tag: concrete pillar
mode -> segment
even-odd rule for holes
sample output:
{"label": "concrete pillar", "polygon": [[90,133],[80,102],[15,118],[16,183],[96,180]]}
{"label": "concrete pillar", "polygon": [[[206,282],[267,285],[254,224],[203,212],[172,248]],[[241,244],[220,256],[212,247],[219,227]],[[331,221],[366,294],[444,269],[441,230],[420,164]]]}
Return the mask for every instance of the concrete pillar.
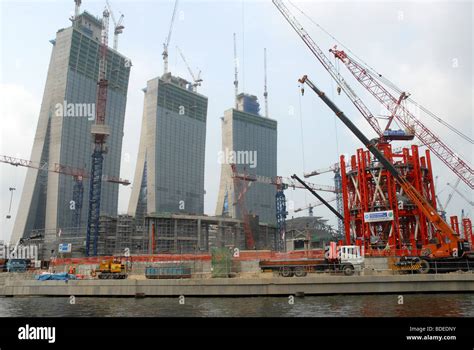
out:
{"label": "concrete pillar", "polygon": [[208,253],[209,249],[209,224],[206,224],[205,233],[205,247],[204,245],[205,251],[207,251]]}
{"label": "concrete pillar", "polygon": [[169,219],[174,221],[174,248],[175,252],[179,253],[178,248],[178,220],[176,219]]}
{"label": "concrete pillar", "polygon": [[198,251],[200,250],[202,246],[201,235],[201,218],[198,218],[197,223],[197,247]]}
{"label": "concrete pillar", "polygon": [[148,234],[148,254],[153,254],[153,228],[155,228],[155,242],[156,240],[156,230],[157,224],[156,219],[149,219],[148,223],[150,223],[144,227],[147,230]]}

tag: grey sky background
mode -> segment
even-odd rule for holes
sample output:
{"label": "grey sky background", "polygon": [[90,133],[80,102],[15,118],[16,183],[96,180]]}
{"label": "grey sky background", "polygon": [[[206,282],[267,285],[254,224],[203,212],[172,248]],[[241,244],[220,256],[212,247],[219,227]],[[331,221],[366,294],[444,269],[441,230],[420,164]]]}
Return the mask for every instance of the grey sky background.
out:
{"label": "grey sky background", "polygon": [[[327,73],[270,1],[180,1],[170,46],[170,72],[191,79],[176,49],[178,44],[193,69],[202,69],[203,85],[198,91],[209,97],[206,150],[205,213],[214,215],[220,171],[218,155],[221,145],[220,118],[225,110],[233,106],[233,32],[237,33],[241,91],[257,95],[263,108],[263,47],[267,48],[270,117],[278,120],[278,174],[286,176],[329,166],[337,161],[339,154],[352,155],[361,145],[310,90],[300,98],[297,79],[307,73],[370,138],[376,135],[344,94],[337,95],[335,85]],[[473,1],[446,2],[328,1],[294,1],[297,6],[365,61],[397,85],[411,93],[414,99],[473,138]],[[2,120],[0,135],[0,154],[29,159],[34,137],[52,48],[49,40],[54,38],[57,30],[69,26],[74,9],[73,1],[0,1],[0,113]],[[116,15],[125,14],[125,29],[119,40],[119,51],[132,60],[123,144],[121,177],[133,180],[140,132],[143,102],[143,88],[148,80],[162,74],[162,44],[167,34],[174,1],[128,1],[110,0]],[[26,169],[0,163],[0,239],[9,239],[13,225],[26,173]],[[473,147],[434,120],[423,118],[424,123],[473,166]],[[450,190],[445,183],[455,183],[456,176],[433,155],[434,173],[439,176],[438,189],[443,205]],[[289,7],[324,52],[336,43],[287,3]],[[352,77],[342,65],[339,70],[374,114],[386,114],[375,101]],[[298,208],[315,201],[310,194],[300,190],[287,190],[286,194],[291,206]],[[474,212],[467,202],[455,194],[447,213],[460,215],[463,208],[469,217]],[[97,16],[101,14],[106,1],[83,0],[82,8]],[[131,190],[122,186],[119,199],[119,213],[126,212]],[[331,224],[337,223],[334,217],[326,208],[319,206],[314,214],[327,218]],[[313,183],[334,184],[330,173],[310,179]],[[12,208],[12,219],[6,219],[10,198],[9,187],[16,187]],[[458,188],[473,201],[473,194],[462,182]],[[326,198],[334,197],[328,192]]]}

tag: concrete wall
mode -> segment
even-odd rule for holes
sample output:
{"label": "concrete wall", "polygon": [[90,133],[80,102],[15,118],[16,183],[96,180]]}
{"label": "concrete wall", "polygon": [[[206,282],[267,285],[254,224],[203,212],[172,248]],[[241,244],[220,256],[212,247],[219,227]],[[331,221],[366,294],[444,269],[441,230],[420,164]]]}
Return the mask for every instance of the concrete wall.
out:
{"label": "concrete wall", "polygon": [[6,296],[117,296],[135,296],[139,294],[149,296],[233,296],[264,295],[290,295],[298,293],[303,293],[307,295],[330,294],[367,294],[390,293],[451,292],[474,292],[474,274],[444,274],[442,275],[411,275],[389,276],[321,276],[301,278],[231,278],[167,280],[71,280],[67,282],[61,281],[41,281],[29,280],[17,281],[6,279],[4,288],[0,291]]}

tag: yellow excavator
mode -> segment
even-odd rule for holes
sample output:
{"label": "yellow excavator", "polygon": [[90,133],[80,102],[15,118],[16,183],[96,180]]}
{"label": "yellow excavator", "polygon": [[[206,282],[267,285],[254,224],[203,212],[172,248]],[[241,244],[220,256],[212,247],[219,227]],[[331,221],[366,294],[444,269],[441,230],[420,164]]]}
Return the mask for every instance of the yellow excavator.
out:
{"label": "yellow excavator", "polygon": [[98,271],[97,277],[100,279],[126,279],[127,277],[126,269],[125,265],[120,258],[114,257],[108,257],[108,258],[101,260],[98,269],[94,271],[92,275],[95,276]]}

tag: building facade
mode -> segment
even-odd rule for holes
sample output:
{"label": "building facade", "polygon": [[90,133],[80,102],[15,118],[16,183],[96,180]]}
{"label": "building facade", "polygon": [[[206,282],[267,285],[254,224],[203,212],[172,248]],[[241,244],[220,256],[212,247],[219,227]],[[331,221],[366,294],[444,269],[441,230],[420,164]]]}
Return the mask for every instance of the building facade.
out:
{"label": "building facade", "polygon": [[[99,73],[99,52],[102,21],[87,12],[83,12],[76,20],[73,26],[58,30],[55,40],[51,40],[53,47],[32,153],[30,159],[34,162],[42,164],[47,163],[50,170],[60,164],[65,166],[84,169],[86,176],[90,173],[90,168],[92,149],[91,126],[94,122],[97,87],[97,81]],[[51,235],[74,228],[75,232],[84,234],[87,221],[87,206],[89,190],[89,182],[87,178],[79,178],[50,171],[29,168],[27,174],[20,201],[20,206],[13,230],[12,241],[16,242],[22,237],[28,236],[32,230],[43,230]],[[106,121],[110,129],[110,135],[107,140],[108,153],[104,157],[104,175],[111,177],[119,177],[121,158],[123,131],[130,67],[130,60],[113,49],[109,49],[107,56],[107,78],[109,82]],[[118,184],[103,181],[102,190],[101,213],[105,215],[116,216],[118,203]]]}
{"label": "building facade", "polygon": [[[274,179],[277,175],[277,122],[272,119],[263,117],[258,114],[259,109],[258,102],[255,96],[244,94],[239,94],[237,102],[237,109],[230,109],[225,112],[222,121],[222,149],[218,158],[221,163],[221,176],[216,211],[216,215],[242,219],[242,208],[236,203],[243,186],[235,187],[232,170],[230,164],[234,163],[238,172],[266,179]],[[250,214],[257,215],[261,223],[276,224],[276,203],[275,199],[276,189],[274,185],[256,181],[249,186],[245,193],[245,211]]]}
{"label": "building facade", "polygon": [[204,190],[205,144],[208,101],[206,97],[192,90],[191,84],[185,80],[168,73],[160,77],[150,80],[144,90],[145,95],[139,148],[132,192],[129,204],[128,214],[136,217],[138,223],[147,215],[166,213],[191,214],[204,214]]}

